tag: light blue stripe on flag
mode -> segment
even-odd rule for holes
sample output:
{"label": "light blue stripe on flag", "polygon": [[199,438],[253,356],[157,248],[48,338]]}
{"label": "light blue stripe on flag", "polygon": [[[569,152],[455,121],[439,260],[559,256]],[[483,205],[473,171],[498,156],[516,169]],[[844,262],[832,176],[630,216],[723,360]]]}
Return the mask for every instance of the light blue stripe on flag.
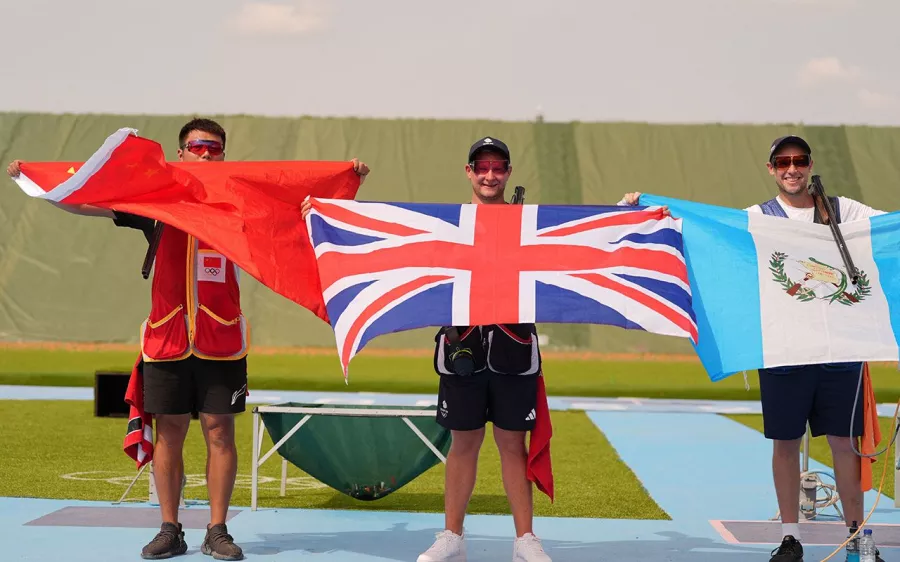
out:
{"label": "light blue stripe on flag", "polygon": [[870,233],[873,256],[879,272],[880,283],[887,300],[891,324],[895,338],[900,347],[900,235],[900,213],[895,212],[870,218]]}
{"label": "light blue stripe on flag", "polygon": [[641,196],[641,205],[667,205],[675,218],[682,219],[682,230],[694,310],[696,314],[699,333],[698,343],[695,348],[710,378],[715,382],[742,370],[739,365],[755,364],[763,365],[763,353],[759,287],[759,270],[755,245],[748,227],[747,211],[725,208],[646,194]]}

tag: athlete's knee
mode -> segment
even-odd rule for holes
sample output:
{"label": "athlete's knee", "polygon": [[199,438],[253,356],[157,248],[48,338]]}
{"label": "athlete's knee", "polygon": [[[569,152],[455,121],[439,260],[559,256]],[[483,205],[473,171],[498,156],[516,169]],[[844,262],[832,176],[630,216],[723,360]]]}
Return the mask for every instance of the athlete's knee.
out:
{"label": "athlete's knee", "polygon": [[527,454],[525,443],[525,431],[508,431],[494,426],[494,438],[501,456],[505,458],[516,457],[525,457]]}
{"label": "athlete's knee", "polygon": [[203,423],[205,427],[205,432],[208,445],[210,449],[227,450],[235,448],[234,424],[234,416],[229,414],[219,415],[201,414]]}
{"label": "athlete's knee", "polygon": [[773,440],[773,456],[780,458],[792,458],[799,454],[801,442],[800,438],[790,440]]}
{"label": "athlete's knee", "polygon": [[157,441],[169,444],[182,444],[188,431],[190,424],[190,414],[182,415],[155,415]]}
{"label": "athlete's knee", "polygon": [[477,457],[484,439],[484,428],[468,431],[452,431],[451,454],[467,457]]}

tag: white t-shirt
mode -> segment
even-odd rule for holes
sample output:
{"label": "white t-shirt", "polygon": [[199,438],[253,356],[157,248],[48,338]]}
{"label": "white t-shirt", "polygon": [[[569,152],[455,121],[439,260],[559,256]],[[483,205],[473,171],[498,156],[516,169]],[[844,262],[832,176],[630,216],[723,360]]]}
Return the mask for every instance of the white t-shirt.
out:
{"label": "white t-shirt", "polygon": [[[839,212],[842,223],[866,219],[878,215],[885,214],[885,211],[876,210],[857,201],[839,195]],[[814,207],[802,208],[793,207],[783,202],[780,197],[776,197],[776,201],[784,210],[788,218],[811,223],[814,222]],[[745,209],[749,212],[762,213],[761,205],[754,205]]]}

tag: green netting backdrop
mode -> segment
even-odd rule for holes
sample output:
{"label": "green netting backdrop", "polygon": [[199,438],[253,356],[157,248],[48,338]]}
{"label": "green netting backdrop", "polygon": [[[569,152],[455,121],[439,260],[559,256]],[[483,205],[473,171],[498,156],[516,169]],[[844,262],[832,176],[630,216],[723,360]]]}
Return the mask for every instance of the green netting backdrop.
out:
{"label": "green netting backdrop", "polygon": [[[770,140],[788,132],[803,134],[813,146],[816,168],[830,193],[850,196],[887,211],[900,208],[900,128],[780,125],[656,125],[632,123],[553,123],[315,118],[264,118],[248,116],[213,116],[227,128],[229,160],[345,160],[358,156],[373,169],[358,198],[362,199],[422,202],[465,202],[471,192],[463,171],[468,147],[476,139],[487,134],[504,140],[511,147],[514,171],[510,183],[527,187],[527,203],[614,204],[627,191],[640,191],[739,208],[770,198],[775,191],[764,165]],[[137,342],[139,326],[149,307],[149,284],[139,273],[146,245],[140,233],[116,228],[111,221],[73,216],[24,195],[13,182],[0,179],[0,341]],[[174,160],[179,129],[191,116],[55,115],[0,113],[0,160],[85,160],[115,129],[133,126],[142,135],[161,142]],[[334,346],[332,330],[303,309],[272,292],[247,276],[242,277],[243,302],[256,346]],[[603,327],[580,325],[547,325],[540,330],[550,338],[547,347],[612,352],[692,353],[686,340]],[[433,329],[400,333],[375,339],[369,347],[424,348],[432,346]]]}

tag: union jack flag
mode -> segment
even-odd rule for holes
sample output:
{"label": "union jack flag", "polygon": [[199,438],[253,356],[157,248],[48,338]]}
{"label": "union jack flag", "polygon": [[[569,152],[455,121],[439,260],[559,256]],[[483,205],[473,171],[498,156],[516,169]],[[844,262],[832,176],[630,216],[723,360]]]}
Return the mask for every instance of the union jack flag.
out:
{"label": "union jack flag", "polygon": [[514,323],[596,323],[698,340],[683,250],[680,220],[665,215],[660,207],[433,204],[382,203],[312,198],[312,210],[306,218],[330,323],[334,331],[345,377],[350,360],[371,339],[382,334],[430,326],[460,326]]}

